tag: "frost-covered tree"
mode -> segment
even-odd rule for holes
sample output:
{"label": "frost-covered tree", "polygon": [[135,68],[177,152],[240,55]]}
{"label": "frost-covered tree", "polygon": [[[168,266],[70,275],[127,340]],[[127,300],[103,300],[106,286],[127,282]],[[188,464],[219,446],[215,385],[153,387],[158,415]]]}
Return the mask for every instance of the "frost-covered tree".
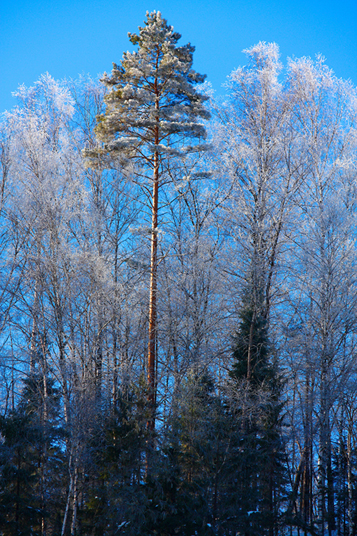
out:
{"label": "frost-covered tree", "polygon": [[[299,379],[296,395],[303,403],[300,408],[303,434],[299,441],[303,446],[300,467],[297,471],[297,481],[301,476],[301,522],[307,527],[315,522],[317,526],[317,533],[322,535],[335,529],[336,519],[332,461],[337,405],[356,369],[355,353],[356,307],[356,283],[354,266],[356,262],[356,197],[355,178],[356,124],[357,112],[355,91],[351,84],[337,79],[320,56],[315,62],[307,58],[291,61],[289,68],[290,100],[295,103],[293,122],[296,139],[301,138],[301,149],[305,159],[306,179],[297,199],[299,207],[298,219],[300,223],[290,260],[290,296],[292,313],[287,332],[292,353],[291,371]],[[316,488],[317,508],[314,512],[313,493]],[[316,482],[314,482],[314,456],[317,460]]]}
{"label": "frost-covered tree", "polygon": [[[102,81],[109,88],[109,92],[105,98],[106,112],[98,117],[98,123],[95,130],[99,144],[94,150],[86,150],[85,154],[94,165],[104,159],[118,159],[122,166],[130,166],[132,172],[147,194],[151,211],[151,244],[148,355],[147,372],[149,388],[149,399],[154,408],[156,400],[157,337],[157,281],[159,190],[169,177],[172,158],[185,158],[188,153],[202,150],[206,132],[201,120],[209,118],[209,114],[203,105],[207,97],[195,89],[195,84],[203,82],[204,77],[192,69],[194,47],[189,44],[182,46],[176,46],[181,34],[176,33],[159,12],[148,12],[144,27],[139,27],[139,34],[129,33],[130,42],[140,48],[136,53],[125,52],[119,65],[114,63],[111,76],[104,75]],[[148,426],[154,428],[154,416]]]}
{"label": "frost-covered tree", "polygon": [[290,128],[291,106],[279,78],[282,66],[279,61],[279,49],[275,43],[259,43],[246,51],[248,64],[233,71],[228,80],[229,99],[217,111],[218,120],[215,129],[215,142],[220,155],[219,172],[224,171],[228,179],[227,184],[230,194],[225,205],[227,215],[224,224],[230,240],[226,241],[228,252],[223,267],[233,273],[244,274],[243,281],[251,280],[253,294],[263,316],[268,320],[275,300],[281,276],[278,271],[284,240],[284,232],[291,218],[292,200],[303,177],[299,174],[298,139],[294,142]]}

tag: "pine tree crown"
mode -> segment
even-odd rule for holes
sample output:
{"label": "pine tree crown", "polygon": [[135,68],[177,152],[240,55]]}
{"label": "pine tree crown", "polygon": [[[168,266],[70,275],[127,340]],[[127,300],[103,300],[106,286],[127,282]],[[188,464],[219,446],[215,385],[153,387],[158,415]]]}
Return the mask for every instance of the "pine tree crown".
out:
{"label": "pine tree crown", "polygon": [[[208,120],[210,115],[204,104],[208,97],[197,90],[194,86],[204,81],[205,77],[192,69],[194,47],[189,43],[183,47],[176,46],[181,36],[162,17],[160,12],[147,13],[146,25],[139,28],[139,33],[128,33],[130,42],[140,48],[136,51],[124,53],[120,64],[113,63],[111,77],[105,73],[101,80],[107,87],[109,91],[105,98],[106,112],[98,116],[95,130],[99,145],[93,150],[84,152],[88,158],[109,154],[115,156],[138,159],[149,165],[154,154],[160,154],[161,160],[174,156],[183,156],[190,152],[205,149],[206,130],[202,120]],[[197,139],[195,143],[185,144],[186,139]]]}

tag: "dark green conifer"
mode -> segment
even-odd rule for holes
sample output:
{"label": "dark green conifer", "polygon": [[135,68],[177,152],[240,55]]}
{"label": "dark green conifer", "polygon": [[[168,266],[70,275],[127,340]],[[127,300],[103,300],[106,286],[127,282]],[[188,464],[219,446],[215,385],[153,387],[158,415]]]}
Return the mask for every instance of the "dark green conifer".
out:
{"label": "dark green conifer", "polygon": [[278,501],[274,497],[282,497],[284,478],[283,455],[283,446],[281,434],[281,418],[282,404],[281,400],[282,382],[273,358],[268,335],[268,325],[261,292],[250,284],[244,293],[239,328],[234,338],[233,351],[233,364],[230,373],[231,379],[239,385],[246,398],[240,409],[236,409],[236,416],[240,423],[237,435],[239,442],[239,452],[236,457],[237,507],[239,514],[238,528],[245,534],[250,536],[276,533],[279,515]]}
{"label": "dark green conifer", "polygon": [[115,534],[119,525],[122,534],[131,535],[141,534],[141,529],[144,522],[147,501],[145,492],[146,470],[146,459],[144,455],[146,451],[150,432],[146,427],[148,416],[147,390],[141,381],[139,386],[129,386],[118,393],[115,407],[109,408],[96,429],[88,447],[89,460],[88,471],[90,485],[88,491],[85,505],[79,513],[80,522],[85,532],[97,536]]}
{"label": "dark green conifer", "polygon": [[45,526],[50,527],[56,515],[62,509],[60,488],[62,484],[63,450],[60,445],[65,435],[58,421],[59,405],[59,396],[53,380],[48,377],[44,379],[41,374],[34,373],[24,381],[24,387],[18,407],[7,416],[0,418],[0,432],[3,440],[0,446],[0,525],[3,536],[33,536],[42,534]]}

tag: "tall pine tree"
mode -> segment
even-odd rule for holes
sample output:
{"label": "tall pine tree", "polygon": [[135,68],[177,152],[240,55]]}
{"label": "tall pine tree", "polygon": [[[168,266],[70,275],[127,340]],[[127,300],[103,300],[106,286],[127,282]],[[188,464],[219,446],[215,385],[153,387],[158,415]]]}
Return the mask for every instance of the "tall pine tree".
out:
{"label": "tall pine tree", "polygon": [[152,415],[147,426],[154,430],[155,420],[157,361],[157,287],[159,191],[163,184],[172,158],[183,158],[190,152],[202,150],[204,146],[201,142],[206,138],[206,131],[201,121],[210,117],[203,104],[207,98],[194,88],[195,84],[203,82],[205,77],[195,72],[192,68],[194,47],[189,44],[182,46],[176,46],[181,36],[162,17],[160,12],[148,12],[144,27],[139,27],[139,34],[129,33],[131,43],[140,47],[136,53],[125,52],[119,65],[114,63],[111,76],[104,75],[102,81],[110,90],[105,98],[106,112],[97,118],[96,135],[100,145],[93,150],[87,150],[84,154],[96,164],[98,157],[102,160],[117,158],[123,164],[130,162],[135,165],[135,171],[138,180],[147,194],[151,191],[150,197],[151,213],[151,245],[148,348],[147,374],[149,389],[149,400],[152,407]]}

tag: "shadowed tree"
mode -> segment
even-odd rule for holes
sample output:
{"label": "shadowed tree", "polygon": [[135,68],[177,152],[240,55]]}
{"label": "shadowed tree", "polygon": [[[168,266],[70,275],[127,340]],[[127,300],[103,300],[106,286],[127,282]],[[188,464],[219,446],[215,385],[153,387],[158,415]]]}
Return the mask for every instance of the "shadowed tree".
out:
{"label": "shadowed tree", "polygon": [[233,355],[234,361],[230,376],[240,390],[246,394],[245,403],[241,400],[241,408],[236,408],[236,415],[241,422],[241,429],[237,431],[240,442],[237,469],[239,476],[236,494],[239,498],[241,521],[240,527],[246,536],[266,534],[273,536],[277,531],[279,519],[279,502],[284,495],[285,471],[283,464],[284,459],[284,451],[281,435],[282,408],[281,395],[282,388],[281,379],[276,366],[272,361],[272,352],[268,334],[268,327],[264,312],[263,293],[255,287],[253,278],[248,285],[244,294],[240,317],[241,321],[234,340]]}
{"label": "shadowed tree", "polygon": [[0,432],[2,439],[0,447],[0,524],[1,534],[30,536],[52,534],[55,529],[56,519],[63,506],[60,487],[63,482],[63,453],[64,431],[59,425],[59,411],[60,403],[59,394],[51,378],[38,373],[33,373],[24,382],[24,387],[18,407],[6,417],[0,416]]}

